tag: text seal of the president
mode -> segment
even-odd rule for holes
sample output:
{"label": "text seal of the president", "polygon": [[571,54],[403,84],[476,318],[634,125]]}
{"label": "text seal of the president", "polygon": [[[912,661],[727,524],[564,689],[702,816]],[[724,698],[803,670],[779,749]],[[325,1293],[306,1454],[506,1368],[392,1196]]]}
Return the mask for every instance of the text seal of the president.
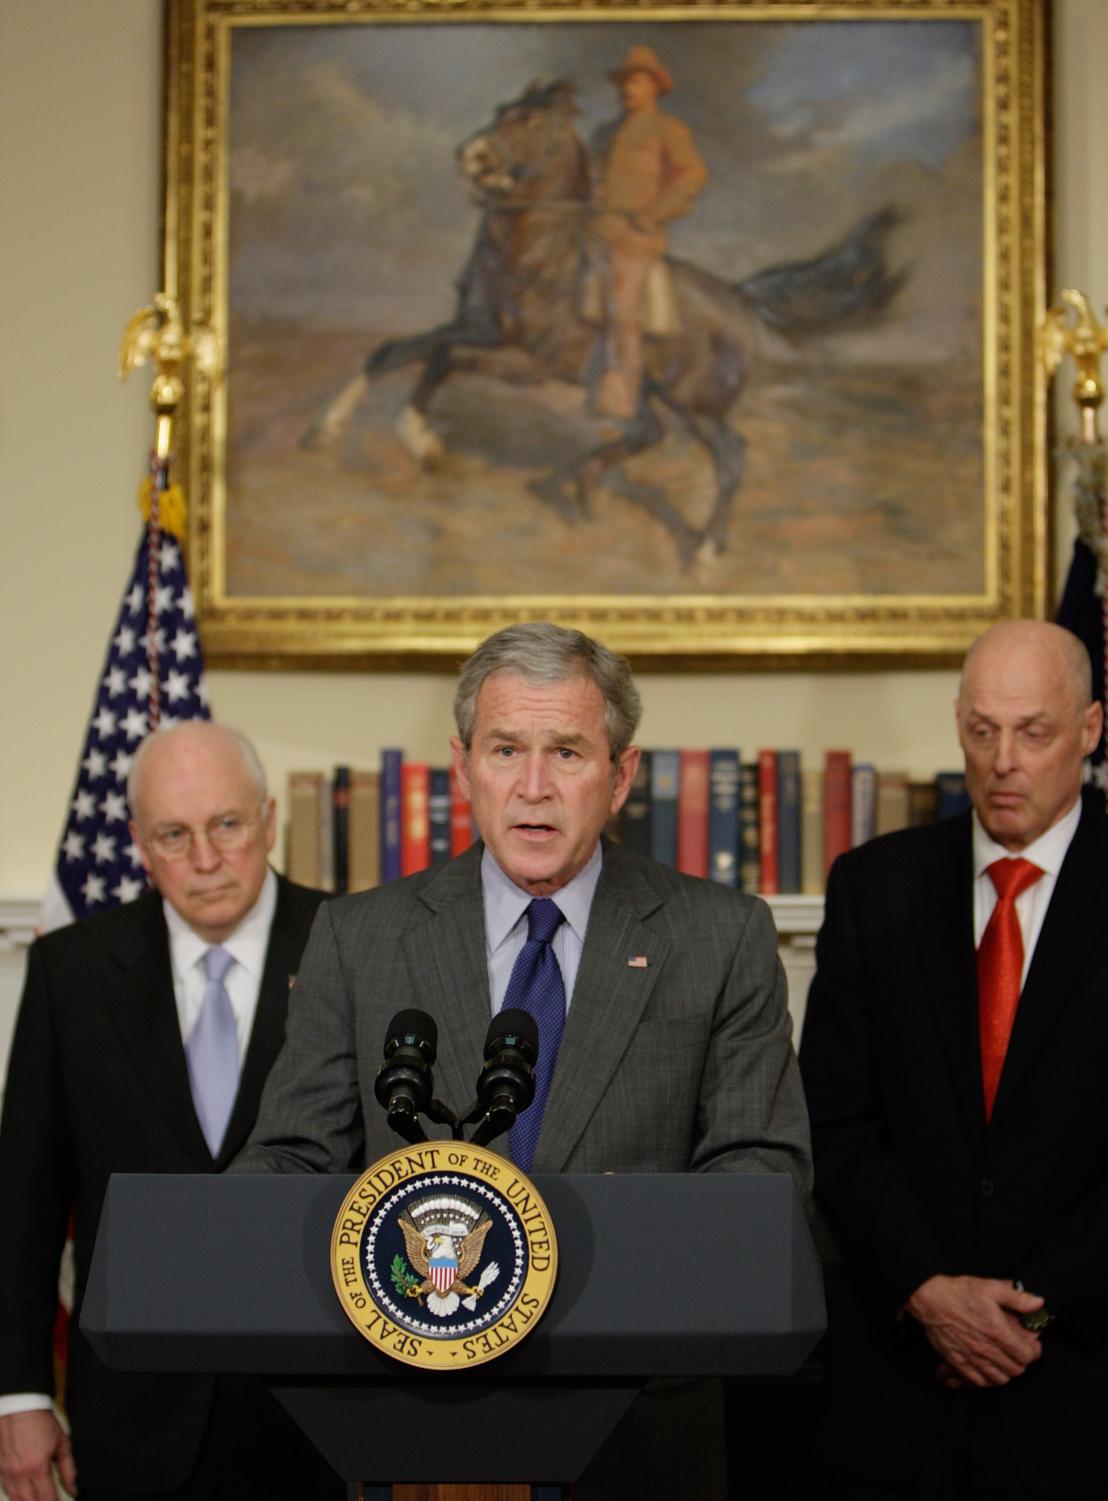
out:
{"label": "text seal of the president", "polygon": [[345,1311],[362,1336],[386,1355],[420,1369],[437,1370],[472,1368],[507,1353],[539,1323],[553,1293],[557,1270],[557,1243],[549,1211],[532,1182],[510,1162],[487,1149],[461,1142],[436,1141],[402,1149],[373,1163],[345,1196],[332,1232],[331,1261],[334,1284]]}

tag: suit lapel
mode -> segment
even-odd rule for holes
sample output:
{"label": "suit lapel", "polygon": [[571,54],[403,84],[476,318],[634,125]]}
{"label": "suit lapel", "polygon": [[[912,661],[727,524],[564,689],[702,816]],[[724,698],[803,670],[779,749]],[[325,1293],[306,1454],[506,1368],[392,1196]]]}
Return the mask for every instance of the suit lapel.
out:
{"label": "suit lapel", "polygon": [[972,825],[969,814],[935,826],[935,840],[921,861],[919,889],[913,915],[924,983],[923,987],[971,1139],[979,1138],[984,1127],[977,1012],[976,958],[973,925]]}
{"label": "suit lapel", "polygon": [[479,842],[457,860],[445,864],[418,892],[427,914],[426,922],[414,922],[401,941],[412,982],[412,993],[438,1023],[437,1095],[459,1113],[473,1101],[491,1014],[483,899],[480,875],[482,846]]}
{"label": "suit lapel", "polygon": [[240,1075],[239,1088],[218,1161],[221,1165],[230,1160],[245,1144],[254,1123],[265,1082],[283,1045],[289,993],[311,920],[298,920],[292,909],[293,904],[287,883],[278,877],[278,892],[252,1028]]}
{"label": "suit lapel", "polygon": [[[592,904],[583,951],[533,1167],[537,1172],[561,1172],[587,1126],[631,1041],[670,950],[669,940],[646,926],[643,919],[658,909],[664,899],[614,847],[605,846],[604,863]],[[628,965],[633,956],[646,958],[646,967]]]}
{"label": "suit lapel", "polygon": [[1108,843],[1104,815],[1086,807],[1061,868],[1040,933],[1018,1007],[993,1112],[994,1121],[1000,1116],[1037,1050],[1070,997],[1079,974],[1103,934],[1103,915],[1108,905]]}
{"label": "suit lapel", "polygon": [[108,1005],[135,1074],[155,1108],[201,1166],[211,1161],[193,1106],[173,989],[168,937],[160,900],[153,892],[136,903],[133,928],[119,939],[111,954],[119,972],[119,982],[108,997]]}

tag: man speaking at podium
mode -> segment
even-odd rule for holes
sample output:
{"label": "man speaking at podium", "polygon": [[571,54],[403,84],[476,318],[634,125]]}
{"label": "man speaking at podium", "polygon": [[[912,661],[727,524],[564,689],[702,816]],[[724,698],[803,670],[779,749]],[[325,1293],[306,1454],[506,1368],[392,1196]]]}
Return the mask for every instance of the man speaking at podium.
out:
{"label": "man speaking at podium", "polygon": [[[396,1148],[373,1091],[388,1023],[401,1007],[425,1009],[439,1024],[438,1093],[460,1111],[474,1094],[490,1018],[505,1002],[533,1012],[540,1036],[535,1099],[497,1149],[534,1173],[731,1171],[792,1174],[803,1194],[810,1185],[808,1136],[772,919],[760,900],[674,872],[601,839],[603,827],[625,800],[640,754],[632,742],[642,708],[626,662],[580,632],[537,622],[509,627],[486,640],[463,667],[455,698],[454,764],[482,840],[457,860],[379,889],[326,903],[315,923],[291,1002],[286,1044],[268,1083],[252,1140],[235,1164],[235,1171],[344,1172]],[[652,1393],[630,1413],[622,1443],[608,1445],[578,1496],[723,1495],[722,1430],[718,1405],[698,1385]],[[621,1471],[604,1472],[606,1450],[619,1448]]]}

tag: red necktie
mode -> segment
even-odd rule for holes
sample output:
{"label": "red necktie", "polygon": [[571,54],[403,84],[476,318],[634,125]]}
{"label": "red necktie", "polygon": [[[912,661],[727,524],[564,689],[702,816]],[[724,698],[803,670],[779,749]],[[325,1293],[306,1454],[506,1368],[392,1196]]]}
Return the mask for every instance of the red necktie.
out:
{"label": "red necktie", "polygon": [[1042,876],[1043,870],[1023,858],[1005,859],[994,861],[987,869],[997,893],[997,900],[977,951],[979,1028],[982,1074],[986,1118],[990,1119],[1020,994],[1024,953],[1022,934],[1015,906],[1016,899]]}

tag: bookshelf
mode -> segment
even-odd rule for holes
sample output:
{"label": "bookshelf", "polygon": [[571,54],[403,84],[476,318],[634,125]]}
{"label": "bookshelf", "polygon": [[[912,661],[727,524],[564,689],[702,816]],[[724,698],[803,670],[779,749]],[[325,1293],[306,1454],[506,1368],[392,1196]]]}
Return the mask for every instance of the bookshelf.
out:
{"label": "bookshelf", "polygon": [[[883,770],[845,750],[825,750],[822,765],[803,766],[799,750],[761,749],[754,761],[743,761],[737,748],[644,749],[624,805],[606,829],[609,836],[627,848],[688,874],[767,896],[822,895],[826,873],[838,855],[881,834],[950,817],[968,806],[962,772],[945,772],[915,781],[905,770]],[[475,836],[469,808],[452,769],[409,760],[402,748],[382,749],[378,767],[290,771],[287,780],[285,870],[294,881],[335,892],[360,891],[452,858],[467,849]]]}

